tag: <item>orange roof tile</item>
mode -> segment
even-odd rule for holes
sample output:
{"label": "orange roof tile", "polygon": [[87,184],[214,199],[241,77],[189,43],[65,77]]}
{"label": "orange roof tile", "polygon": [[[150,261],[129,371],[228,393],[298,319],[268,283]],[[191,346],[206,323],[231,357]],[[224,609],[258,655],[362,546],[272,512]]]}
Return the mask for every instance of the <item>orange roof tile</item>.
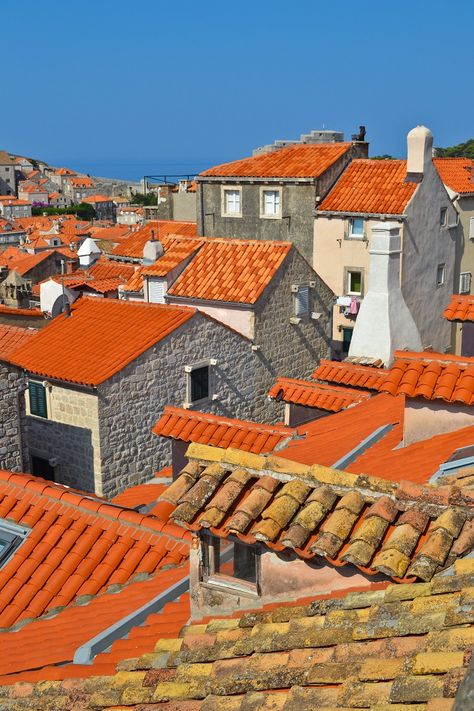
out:
{"label": "orange roof tile", "polygon": [[[329,416],[320,418],[299,426],[297,430],[299,437],[292,440],[278,452],[279,456],[304,464],[319,464],[330,466],[356,447],[381,426],[392,425],[392,429],[378,442],[382,449],[389,451],[403,440],[404,397],[393,397],[385,394],[374,396],[352,407]],[[391,479],[388,472],[386,478]],[[409,478],[408,472],[405,478]]]}
{"label": "orange roof tile", "polygon": [[40,309],[33,308],[31,309],[26,309],[11,307],[7,306],[3,304],[0,304],[0,314],[13,317],[18,316],[23,316],[43,318],[43,314]]}
{"label": "orange roof tile", "polygon": [[162,416],[155,425],[152,431],[156,435],[189,442],[196,442],[223,448],[232,447],[245,451],[256,453],[273,451],[275,447],[293,436],[296,430],[280,425],[271,425],[239,420],[202,412],[167,406]]}
{"label": "orange roof tile", "polygon": [[438,172],[443,183],[456,193],[463,194],[474,193],[474,160],[466,158],[434,158],[433,162]]}
{"label": "orange roof tile", "polygon": [[133,292],[140,292],[143,288],[143,281],[144,277],[163,277],[168,274],[182,262],[193,254],[203,244],[203,240],[195,239],[174,237],[170,236],[162,239],[162,243],[166,253],[151,265],[138,268],[124,287],[124,291]]}
{"label": "orange roof tile", "polygon": [[288,242],[212,238],[207,241],[167,292],[170,296],[240,303],[254,304],[262,294],[292,248],[292,244]]}
{"label": "orange roof tile", "polygon": [[21,345],[26,342],[37,333],[34,329],[13,326],[2,324],[0,324],[0,358],[8,358]]}
{"label": "orange roof tile", "polygon": [[163,220],[161,221],[149,222],[134,232],[115,247],[112,253],[117,256],[138,259],[142,259],[143,255],[143,249],[146,243],[152,238],[152,230],[156,239],[160,241],[170,235],[194,237],[197,231],[197,225],[193,222],[189,222],[167,221]]}
{"label": "orange roof tile", "polygon": [[82,297],[71,306],[71,316],[60,315],[44,328],[34,340],[18,349],[11,357],[11,362],[35,374],[90,386],[98,386],[194,316],[196,311],[191,308],[89,297]]}
{"label": "orange roof tile", "polygon": [[359,388],[365,388],[371,390],[379,390],[380,385],[383,383],[388,374],[388,370],[354,364],[346,361],[340,362],[321,359],[320,364],[313,373],[311,377],[320,381],[327,381]]}
{"label": "orange roof tile", "polygon": [[135,271],[135,266],[131,264],[125,264],[110,260],[103,256],[101,256],[95,264],[94,264],[87,270],[88,274],[94,277],[94,279],[105,279],[116,278],[118,277],[127,280],[132,276]]}
{"label": "orange roof tile", "polygon": [[21,253],[17,258],[10,259],[8,265],[10,271],[16,271],[21,276],[27,275],[29,271],[46,259],[50,257],[55,252],[52,250],[45,250],[36,254]]}
{"label": "orange roof tile", "polygon": [[443,313],[443,317],[450,321],[470,322],[474,322],[474,295],[453,295],[451,299],[450,303]]}
{"label": "orange roof tile", "polygon": [[441,464],[445,463],[457,449],[469,446],[474,442],[474,425],[450,432],[436,435],[404,447],[395,447],[399,442],[395,443],[392,451],[386,448],[381,452],[377,444],[361,455],[351,464],[347,467],[347,471],[358,473],[370,472],[371,474],[395,481],[401,481],[405,479],[418,483],[426,483],[438,470]]}
{"label": "orange roof tile", "polygon": [[422,397],[429,400],[439,399],[449,402],[470,405],[474,404],[474,358],[439,353],[428,351],[418,352],[396,351],[394,355],[395,361],[389,369],[379,369],[369,366],[356,365],[346,362],[322,361],[312,376],[317,379],[340,383],[354,387],[361,387],[395,395],[403,394],[409,397]]}
{"label": "orange roof tile", "polygon": [[113,198],[99,194],[95,195],[89,196],[83,199],[83,202],[92,203],[107,202],[111,202]]}
{"label": "orange roof tile", "polygon": [[103,227],[91,226],[90,231],[91,234],[95,240],[105,240],[117,243],[130,236],[131,232],[130,226],[117,224],[110,227]]}
{"label": "orange roof tile", "polygon": [[314,382],[282,377],[278,379],[268,393],[270,398],[311,408],[317,408],[337,412],[370,397],[372,393],[365,391],[356,391],[350,388],[337,387]]}
{"label": "orange roof tile", "polygon": [[356,159],[348,166],[334,186],[319,206],[317,211],[332,211],[348,213],[362,213],[398,215],[403,214],[417,187],[416,183],[405,183],[406,169],[406,161],[394,160]]}
{"label": "orange roof tile", "polygon": [[[249,544],[260,542],[274,551],[292,550],[300,558],[326,560],[337,566],[352,565],[369,575],[380,574],[399,581],[419,578],[427,582],[441,570],[453,564],[456,559],[474,549],[471,518],[474,511],[474,492],[450,486],[437,487],[406,482],[390,482],[367,474],[355,475],[339,470],[309,465],[292,472],[292,463],[274,455],[252,455],[259,461],[237,464],[233,450],[223,450],[218,459],[210,446],[207,454],[201,444],[195,454],[192,444],[187,453],[189,463],[159,499],[176,507],[170,514],[171,519],[193,531],[206,530],[222,538],[232,535]],[[219,477],[210,476],[209,461],[219,463]],[[439,529],[446,527],[448,520],[457,524],[449,527],[450,536],[440,536]],[[407,534],[411,543],[407,547]]]}
{"label": "orange roof tile", "polygon": [[157,519],[109,503],[92,495],[86,494],[24,474],[0,471],[0,517],[31,529],[22,543],[0,570],[0,628],[7,628],[19,621],[39,617],[52,608],[67,606],[80,595],[96,595],[106,591],[108,586],[115,583],[124,584],[140,572],[153,573],[165,565],[182,563],[188,556],[188,544],[177,527],[163,529],[165,524]]}
{"label": "orange roof tile", "polygon": [[70,176],[77,175],[75,172],[67,168],[60,168],[55,171],[54,171],[53,175],[65,175]]}
{"label": "orange roof tile", "polygon": [[326,143],[328,144],[300,145],[295,145],[259,155],[218,165],[200,173],[200,177],[226,176],[259,177],[274,177],[289,178],[293,177],[308,178],[317,178],[332,166],[337,160],[351,149],[352,143]]}
{"label": "orange roof tile", "polygon": [[75,177],[73,176],[68,178],[69,182],[72,187],[85,188],[90,188],[94,186],[93,182],[90,177],[85,176],[81,177]]}

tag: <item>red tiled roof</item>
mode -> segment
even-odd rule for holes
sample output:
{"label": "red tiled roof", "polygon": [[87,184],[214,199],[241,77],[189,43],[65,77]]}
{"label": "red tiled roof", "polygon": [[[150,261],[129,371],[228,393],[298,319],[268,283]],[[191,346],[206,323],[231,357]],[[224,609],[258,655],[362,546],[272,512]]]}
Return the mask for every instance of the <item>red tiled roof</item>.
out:
{"label": "red tiled roof", "polygon": [[380,369],[369,366],[363,366],[344,361],[342,362],[321,359],[320,364],[313,373],[311,377],[317,380],[324,381],[328,381],[344,385],[372,390],[378,390],[388,375],[388,371],[384,369]]}
{"label": "red tiled roof", "polygon": [[50,256],[54,252],[51,250],[44,250],[44,251],[34,254],[21,253],[18,258],[9,260],[8,266],[10,271],[16,271],[21,276],[25,276],[28,272]]}
{"label": "red tiled roof", "polygon": [[111,202],[112,200],[113,199],[107,196],[97,194],[97,195],[88,196],[83,199],[83,202],[92,203],[107,202]]}
{"label": "red tiled roof", "polygon": [[337,412],[368,398],[372,396],[370,392],[356,391],[350,388],[339,387],[308,381],[282,377],[278,379],[268,393],[270,398],[311,408],[317,408]]}
{"label": "red tiled roof", "polygon": [[406,161],[392,160],[356,159],[348,166],[334,186],[319,206],[318,211],[334,211],[348,213],[361,213],[397,215],[403,214],[417,187],[416,183],[405,183],[406,171]]}
{"label": "red tiled roof", "polygon": [[84,176],[86,177],[69,177],[68,179],[71,185],[71,186],[81,188],[88,188],[93,187],[93,183],[90,177]]}
{"label": "red tiled roof", "polygon": [[120,277],[126,281],[135,273],[135,266],[131,264],[125,264],[110,260],[103,256],[101,256],[87,271],[88,274],[94,277],[94,279],[108,279]]}
{"label": "red tiled roof", "polygon": [[214,176],[271,177],[280,177],[284,178],[299,177],[317,178],[327,170],[342,156],[351,149],[351,143],[328,143],[327,144],[301,145],[295,145],[259,155],[215,166],[201,173],[201,177]]}
{"label": "red tiled roof", "polygon": [[474,509],[474,492],[450,486],[423,486],[405,481],[395,483],[364,474],[358,475],[316,465],[295,467],[294,463],[272,454],[236,456],[235,450],[218,450],[200,445],[190,445],[187,454],[189,463],[160,499],[176,507],[170,514],[172,520],[193,531],[206,530],[222,538],[233,535],[248,544],[262,543],[274,551],[293,550],[299,558],[310,560],[319,557],[336,565],[353,565],[367,574],[381,574],[397,580],[419,578],[426,581],[474,548],[472,516]]}
{"label": "red tiled roof", "polygon": [[194,237],[197,232],[197,225],[193,222],[184,222],[160,220],[162,221],[149,222],[134,232],[115,247],[112,253],[117,256],[138,259],[142,259],[143,255],[143,249],[146,243],[151,239],[153,230],[155,239],[160,240],[170,235]]}
{"label": "red tiled roof", "polygon": [[32,329],[8,325],[0,324],[0,358],[8,358],[21,345],[29,341],[32,336],[36,335],[36,331]]}
{"label": "red tiled roof", "polygon": [[171,296],[252,304],[256,302],[270,282],[291,250],[292,244],[288,242],[226,239],[214,238],[206,242],[167,292]]}
{"label": "red tiled roof", "polygon": [[[297,427],[299,438],[290,441],[286,447],[279,450],[279,455],[296,462],[307,464],[317,463],[330,467],[341,458],[355,448],[381,426],[393,425],[393,429],[378,442],[381,449],[389,451],[403,440],[404,398],[385,395],[375,396],[352,407],[327,417],[323,417]],[[391,479],[390,471],[379,475]],[[406,478],[410,478],[408,472]]]}
{"label": "red tiled roof", "polygon": [[5,198],[0,200],[2,203],[6,203],[6,206],[19,206],[32,205],[29,201],[21,199],[18,199],[10,197],[9,198]]}
{"label": "red tiled roof", "polygon": [[76,175],[75,171],[73,171],[67,168],[60,168],[55,171],[54,171],[53,175],[67,175],[69,176]]}
{"label": "red tiled roof", "polygon": [[470,322],[474,322],[474,295],[453,295],[451,299],[450,303],[443,313],[443,317],[450,321]]}
{"label": "red tiled roof", "polygon": [[293,435],[296,430],[280,425],[269,425],[228,418],[217,415],[174,407],[166,406],[162,416],[155,425],[152,431],[157,435],[189,442],[195,442],[224,448],[231,447],[255,453],[268,452],[273,451],[276,446]]}
{"label": "red tiled roof", "polygon": [[173,540],[168,534],[182,539],[178,527],[171,528],[157,519],[109,504],[103,500],[27,475],[0,471],[0,517],[31,528],[24,541],[0,571],[0,628],[9,627],[19,621],[40,616],[52,608],[67,606],[80,595],[95,595],[106,590],[110,584],[127,582],[140,572],[153,573],[164,565],[181,563],[188,557],[188,544],[181,540]]}
{"label": "red tiled roof", "polygon": [[[132,508],[139,506],[147,505],[156,502],[166,488],[168,484],[154,480],[145,483],[130,487],[117,495],[112,500],[112,502],[121,506]],[[171,479],[172,475],[172,469],[170,465],[156,474],[164,479],[167,478]]]}
{"label": "red tiled roof", "polygon": [[64,314],[59,316],[44,328],[33,341],[19,348],[11,357],[11,362],[35,374],[90,386],[97,386],[122,369],[140,355],[179,327],[195,315],[195,309],[172,306],[87,297],[83,297],[72,304],[70,317]]}
{"label": "red tiled roof", "polygon": [[140,292],[143,288],[143,281],[145,276],[158,277],[163,277],[168,274],[182,262],[193,254],[203,244],[203,240],[170,236],[162,239],[162,244],[165,249],[165,253],[151,265],[138,268],[124,287],[124,291],[133,292]]}
{"label": "red tiled roof", "polygon": [[[438,470],[441,464],[445,463],[457,449],[471,445],[474,441],[474,425],[450,432],[436,435],[404,447],[400,447],[390,450],[385,447],[385,451],[381,451],[377,444],[370,448],[347,467],[347,471],[358,473],[369,472],[374,475],[386,478],[388,473],[391,481],[401,481],[405,479],[418,483],[426,483]],[[394,447],[399,443],[395,442]]]}
{"label": "red tiled roof", "polygon": [[463,194],[474,193],[474,160],[466,158],[434,158],[433,162],[443,183],[456,193]]}
{"label": "red tiled roof", "polygon": [[91,236],[96,240],[102,240],[114,242],[118,242],[130,236],[131,230],[130,226],[117,224],[110,227],[102,227],[92,226],[90,229]]}
{"label": "red tiled roof", "polygon": [[7,306],[3,304],[0,304],[0,314],[14,317],[17,316],[23,316],[36,317],[43,318],[43,314],[40,309],[35,308],[29,309],[24,309],[12,307]]}

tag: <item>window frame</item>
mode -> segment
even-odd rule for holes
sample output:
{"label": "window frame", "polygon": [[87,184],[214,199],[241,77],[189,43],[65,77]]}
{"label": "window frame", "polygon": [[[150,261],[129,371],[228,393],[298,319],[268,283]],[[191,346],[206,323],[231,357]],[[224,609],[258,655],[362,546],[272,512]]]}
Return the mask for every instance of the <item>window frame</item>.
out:
{"label": "window frame", "polygon": [[448,223],[448,208],[445,206],[440,208],[440,226],[442,227],[446,227]]}
{"label": "window frame", "polygon": [[[235,186],[223,185],[221,189],[221,214],[223,217],[227,217],[242,218],[242,186]],[[239,204],[240,210],[235,212],[227,212],[227,205],[226,192],[234,192],[239,194]]]}
{"label": "window frame", "polygon": [[0,521],[0,539],[6,540],[7,544],[3,550],[0,550],[0,569],[9,562],[9,561],[27,537],[31,529],[2,519]]}
{"label": "window frame", "polygon": [[[349,218],[348,221],[347,239],[351,240],[362,241],[366,238],[366,231],[365,220],[362,218]],[[362,234],[357,234],[353,232],[353,225],[355,221],[362,221]]]}
{"label": "window frame", "polygon": [[[212,371],[212,366],[216,364],[211,358],[194,364],[185,366],[186,380],[186,390],[184,407],[189,409],[190,408],[205,404],[213,399],[213,385],[214,383]],[[208,368],[208,394],[206,397],[194,400],[192,398],[192,375],[194,371],[202,369],[203,368]]]}
{"label": "window frame", "polygon": [[[46,385],[42,382],[37,381],[28,379],[28,415],[39,418],[43,420],[49,420],[49,414],[48,391]],[[42,397],[44,397],[44,414],[41,414],[41,412],[34,412],[32,406],[32,397],[31,392],[36,388],[41,389],[43,394]]]}
{"label": "window frame", "polygon": [[[311,313],[311,305],[310,301],[311,297],[311,290],[309,284],[298,284],[293,287],[294,290],[293,295],[293,315],[297,318],[303,319],[309,317]],[[298,313],[298,296],[305,290],[307,294],[307,310]]]}
{"label": "window frame", "polygon": [[[436,278],[436,288],[439,288],[445,285],[446,281],[446,265],[445,263],[441,263],[437,265]],[[440,268],[441,270],[441,281],[439,278]]]}
{"label": "window frame", "polygon": [[[262,186],[260,189],[259,203],[260,205],[260,217],[263,219],[282,219],[282,188],[278,187]],[[278,197],[278,212],[274,213],[265,213],[265,193],[275,193]]]}
{"label": "window frame", "polygon": [[472,215],[469,219],[469,238],[470,240],[474,240],[474,218]]}
{"label": "window frame", "polygon": [[[459,294],[470,294],[471,292],[472,278],[472,273],[468,271],[464,272],[461,272],[459,276]],[[462,285],[463,283],[463,277],[466,278],[467,276],[468,286],[468,287],[463,289]]]}
{"label": "window frame", "polygon": [[[232,536],[222,539],[209,533],[200,533],[200,564],[199,577],[200,583],[206,587],[217,589],[221,591],[255,598],[261,596],[261,568],[259,547],[255,545],[249,545],[244,543]],[[222,540],[233,546],[247,547],[253,554],[255,566],[255,583],[236,577],[219,572],[219,566],[222,561],[221,544]]]}
{"label": "window frame", "polygon": [[[349,296],[357,296],[362,297],[364,293],[364,269],[359,267],[344,267],[344,295]],[[356,272],[360,273],[360,292],[351,291],[349,287],[350,285],[350,274]]]}

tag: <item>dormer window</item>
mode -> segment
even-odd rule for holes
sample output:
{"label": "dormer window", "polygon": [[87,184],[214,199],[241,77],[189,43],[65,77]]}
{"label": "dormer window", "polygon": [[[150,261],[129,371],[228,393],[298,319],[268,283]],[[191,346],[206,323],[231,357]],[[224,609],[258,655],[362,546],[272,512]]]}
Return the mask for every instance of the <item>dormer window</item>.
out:
{"label": "dormer window", "polygon": [[226,539],[222,540],[213,535],[202,535],[201,542],[202,559],[201,572],[201,580],[205,585],[224,591],[241,595],[254,597],[259,595],[259,581],[260,573],[259,558],[256,546],[246,544],[236,540]]}

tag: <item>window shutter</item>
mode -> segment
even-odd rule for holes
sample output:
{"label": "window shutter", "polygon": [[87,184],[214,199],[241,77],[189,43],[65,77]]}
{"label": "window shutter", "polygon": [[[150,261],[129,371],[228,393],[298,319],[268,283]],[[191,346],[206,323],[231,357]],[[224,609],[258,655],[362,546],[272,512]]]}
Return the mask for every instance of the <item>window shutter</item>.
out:
{"label": "window shutter", "polygon": [[460,273],[459,294],[469,294],[471,289],[471,284],[472,276],[470,272]]}
{"label": "window shutter", "polygon": [[31,414],[45,418],[47,417],[46,398],[46,394],[44,386],[39,383],[30,382],[29,385],[30,410]]}
{"label": "window shutter", "polygon": [[300,286],[295,296],[295,316],[303,316],[309,313],[309,286]]}

